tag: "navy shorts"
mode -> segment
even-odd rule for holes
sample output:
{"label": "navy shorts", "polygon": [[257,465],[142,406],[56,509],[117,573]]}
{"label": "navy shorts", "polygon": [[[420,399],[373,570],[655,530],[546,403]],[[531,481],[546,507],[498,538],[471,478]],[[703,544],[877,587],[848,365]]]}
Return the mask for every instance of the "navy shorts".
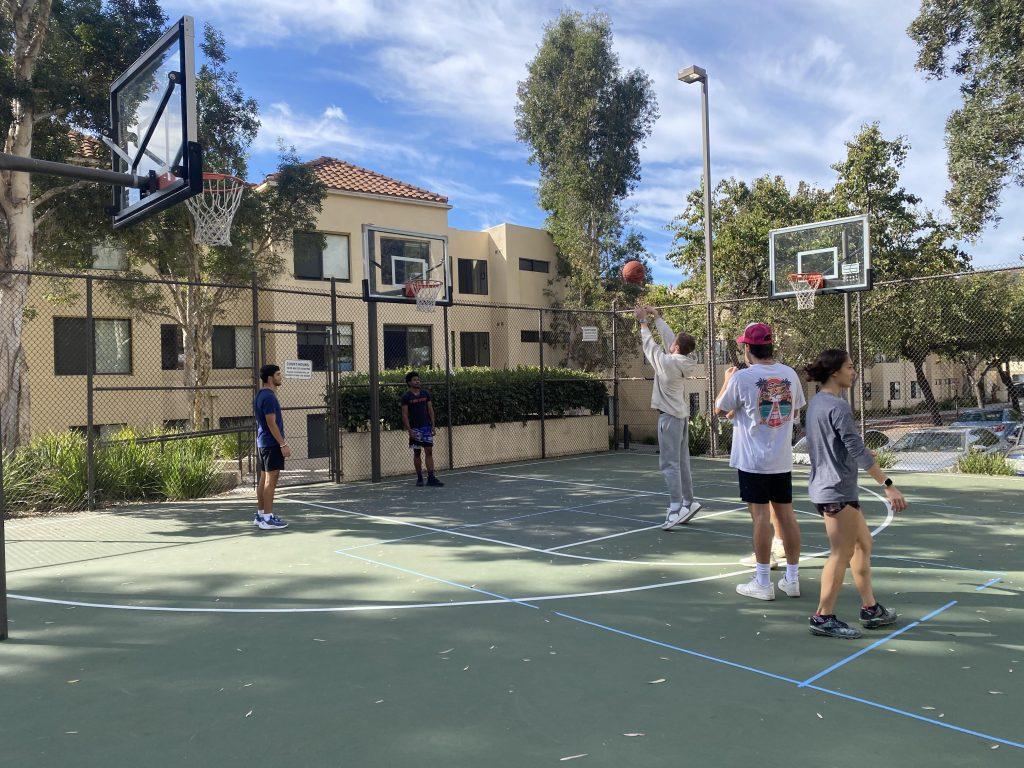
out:
{"label": "navy shorts", "polygon": [[433,429],[430,425],[419,428],[413,428],[410,430],[409,445],[413,451],[417,451],[423,448],[430,449],[433,447]]}
{"label": "navy shorts", "polygon": [[258,470],[266,472],[283,470],[285,462],[280,446],[258,447],[259,459],[259,463]]}
{"label": "navy shorts", "polygon": [[740,496],[743,501],[749,504],[767,504],[771,502],[782,504],[792,503],[792,472],[772,474],[749,473],[738,469]]}
{"label": "navy shorts", "polygon": [[847,501],[831,503],[815,504],[818,513],[823,517],[827,516],[834,517],[843,509],[848,506],[852,507],[856,509],[860,509],[860,502],[855,500],[853,501]]}

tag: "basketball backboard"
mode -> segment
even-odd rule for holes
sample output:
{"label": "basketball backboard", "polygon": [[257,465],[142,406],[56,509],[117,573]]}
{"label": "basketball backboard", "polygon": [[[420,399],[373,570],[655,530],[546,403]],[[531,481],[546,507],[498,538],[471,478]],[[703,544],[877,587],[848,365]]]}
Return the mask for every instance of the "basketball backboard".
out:
{"label": "basketball backboard", "polygon": [[406,284],[412,280],[435,280],[441,283],[437,304],[452,304],[452,284],[451,269],[448,254],[448,240],[447,236],[382,227],[374,225],[363,225],[364,286],[364,300],[401,303],[415,303],[415,297],[407,293]]}
{"label": "basketball backboard", "polygon": [[114,230],[121,228],[185,200],[202,191],[202,166],[201,149],[197,142],[197,129],[194,36],[194,20],[186,15],[169,29],[110,86],[110,134],[103,139],[113,154],[113,171],[150,178],[148,188],[114,187],[112,213]]}
{"label": "basketball backboard", "polygon": [[869,290],[872,285],[869,226],[866,214],[833,220],[813,223],[772,230],[769,235],[769,263],[770,297],[774,299],[789,298],[795,295],[789,283],[789,275],[796,273],[820,273],[825,280],[819,294],[850,292]]}

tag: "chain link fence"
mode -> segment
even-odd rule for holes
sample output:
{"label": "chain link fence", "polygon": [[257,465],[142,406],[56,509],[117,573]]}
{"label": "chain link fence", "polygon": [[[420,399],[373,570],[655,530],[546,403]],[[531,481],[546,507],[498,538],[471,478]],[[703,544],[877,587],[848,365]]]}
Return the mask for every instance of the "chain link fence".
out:
{"label": "chain link fence", "polygon": [[[637,325],[630,309],[588,310],[463,303],[424,312],[409,304],[367,303],[346,283],[329,279],[301,288],[187,282],[99,271],[86,274],[8,273],[31,280],[20,340],[23,389],[15,441],[5,435],[5,488],[9,505],[30,504],[38,485],[28,467],[41,456],[70,463],[53,476],[74,478],[52,508],[73,508],[133,497],[124,479],[142,461],[177,473],[173,484],[150,475],[133,494],[154,498],[254,482],[254,426],[251,408],[260,364],[273,362],[286,371],[280,395],[292,455],[281,483],[342,482],[410,474],[413,466],[399,407],[407,370],[419,370],[436,412],[435,461],[440,470],[656,445],[657,413],[650,408],[652,370],[643,357]],[[743,361],[734,339],[748,322],[766,321],[775,327],[778,358],[798,370],[826,347],[848,348],[860,375],[850,400],[867,440],[887,468],[918,471],[1023,472],[1020,401],[1024,394],[1024,270],[1017,267],[876,284],[870,293],[819,296],[813,310],[797,311],[795,302],[753,297],[719,299],[712,306],[714,344],[709,343],[705,302],[660,307],[673,330],[693,334],[702,374],[687,382],[692,455],[725,456],[731,447],[731,425],[713,416],[713,398],[727,368]],[[796,462],[806,461],[797,427]],[[803,384],[809,399],[816,387]]]}

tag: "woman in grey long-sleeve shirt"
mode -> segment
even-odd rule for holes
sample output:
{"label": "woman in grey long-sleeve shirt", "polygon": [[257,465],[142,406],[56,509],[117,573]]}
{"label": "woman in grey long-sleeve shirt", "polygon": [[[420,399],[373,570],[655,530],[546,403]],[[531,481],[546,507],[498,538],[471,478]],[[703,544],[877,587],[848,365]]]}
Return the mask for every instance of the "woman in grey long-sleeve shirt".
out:
{"label": "woman in grey long-sleeve shirt", "polygon": [[809,377],[821,385],[820,392],[811,399],[806,416],[807,443],[811,466],[809,496],[824,520],[831,550],[821,576],[821,594],[817,612],[809,620],[810,632],[816,635],[845,638],[860,637],[860,632],[838,619],[833,610],[848,566],[852,569],[855,583],[862,599],[861,624],[868,629],[894,624],[898,614],[878,603],[872,589],[870,566],[872,539],[860,507],[858,489],[858,468],[866,470],[884,489],[894,511],[906,509],[906,501],[891,479],[886,476],[861,438],[845,395],[856,378],[856,370],[845,350],[828,349],[805,369]]}

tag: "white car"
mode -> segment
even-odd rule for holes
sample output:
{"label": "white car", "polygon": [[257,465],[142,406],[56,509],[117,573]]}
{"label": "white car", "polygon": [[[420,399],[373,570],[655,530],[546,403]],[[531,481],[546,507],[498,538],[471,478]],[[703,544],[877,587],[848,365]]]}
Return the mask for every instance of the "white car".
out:
{"label": "white car", "polygon": [[1018,476],[1024,476],[1024,426],[1018,426],[1011,438],[1011,448],[1006,452],[1005,457],[1008,463]]}
{"label": "white car", "polygon": [[[878,430],[866,430],[865,435],[865,442],[868,448],[873,450],[886,449],[890,441],[886,434]],[[807,439],[804,435],[793,445],[793,464],[809,465],[810,463],[807,445]]]}
{"label": "white car", "polygon": [[954,468],[959,460],[973,451],[988,453],[1000,452],[1006,445],[994,432],[985,428],[948,428],[919,429],[908,432],[886,449],[896,460],[891,469],[910,471],[947,471]]}

